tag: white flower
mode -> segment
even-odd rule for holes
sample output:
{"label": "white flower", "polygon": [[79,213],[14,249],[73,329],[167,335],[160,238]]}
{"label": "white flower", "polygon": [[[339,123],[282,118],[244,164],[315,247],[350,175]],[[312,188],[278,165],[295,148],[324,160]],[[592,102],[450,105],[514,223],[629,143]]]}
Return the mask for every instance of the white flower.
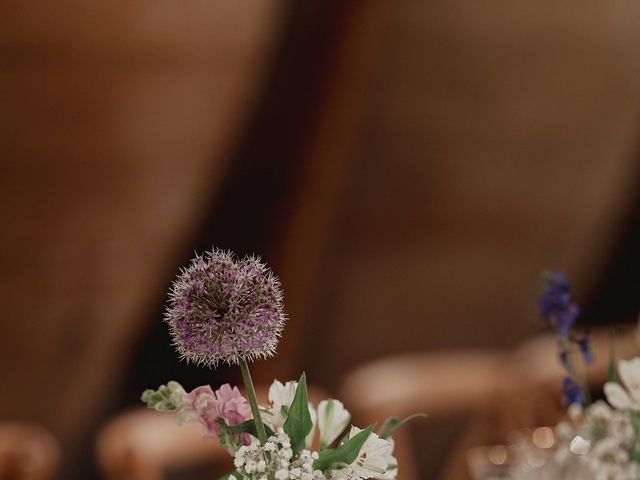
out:
{"label": "white flower", "polygon": [[640,356],[630,360],[620,360],[618,368],[620,379],[625,388],[617,382],[607,382],[604,387],[604,391],[608,401],[613,407],[619,410],[640,410]]}
{"label": "white flower", "polygon": [[346,468],[330,470],[331,475],[330,480],[357,480],[358,478],[352,472],[351,466]]}
{"label": "white flower", "polygon": [[387,463],[387,468],[385,474],[376,478],[380,479],[396,479],[398,472],[398,464],[397,460],[393,455],[395,444],[392,438],[389,438],[387,441],[391,444],[391,448],[384,457]]}
{"label": "white flower", "polygon": [[[372,478],[388,480],[395,479],[397,475],[397,462],[392,455],[394,444],[390,441],[380,438],[376,433],[371,433],[363,445],[356,460],[348,466],[352,477],[365,479]],[[362,430],[353,426],[350,431],[349,438],[352,438]]]}
{"label": "white flower", "polygon": [[313,457],[310,451],[302,449],[294,458],[290,445],[290,438],[284,433],[280,431],[277,435],[270,437],[264,447],[255,438],[250,445],[240,447],[235,453],[234,462],[237,472],[236,477],[245,480],[264,480],[268,477],[277,480],[326,480],[324,476],[315,478],[313,468]]}
{"label": "white flower", "polygon": [[606,424],[610,422],[614,413],[610,406],[605,402],[601,400],[598,400],[591,404],[585,412],[585,417],[592,423],[602,423]]}
{"label": "white flower", "polygon": [[292,457],[293,453],[291,449],[289,448],[283,448],[283,449],[279,451],[278,455],[283,459],[285,460],[289,460]]}
{"label": "white flower", "polygon": [[289,479],[289,472],[287,469],[283,468],[275,472],[275,478],[279,480],[285,480]]}
{"label": "white flower", "polygon": [[244,466],[246,473],[252,473],[255,471],[256,467],[256,462],[254,461],[248,460]]}
{"label": "white flower", "polygon": [[317,414],[316,410],[310,402],[309,402],[308,406],[312,422],[312,427],[310,432],[305,439],[305,446],[308,450],[311,447],[315,433],[317,422]]}
{"label": "white flower", "polygon": [[275,430],[281,428],[284,424],[286,420],[289,408],[294,398],[297,386],[297,381],[289,381],[284,384],[275,379],[268,391],[269,407],[265,413],[264,420]]}
{"label": "white flower", "polygon": [[577,435],[571,440],[569,448],[570,452],[576,455],[584,455],[590,451],[591,445],[591,441],[585,439],[579,435]]}
{"label": "white flower", "polygon": [[[275,432],[282,428],[287,418],[289,409],[294,399],[298,383],[297,381],[289,381],[284,384],[275,379],[268,391],[269,407],[264,410],[263,421],[269,425]],[[311,417],[313,426],[305,440],[305,444],[308,449],[311,446],[314,436],[317,417],[315,408],[309,402],[309,410]]]}
{"label": "white flower", "polygon": [[350,414],[339,400],[330,399],[321,401],[318,406],[318,417],[317,421],[320,434],[320,450],[324,449],[329,445],[334,442],[347,426],[351,418]]}
{"label": "white flower", "polygon": [[608,437],[597,442],[588,456],[582,457],[590,470],[594,473],[597,480],[607,480],[611,479],[620,480],[632,480],[637,479],[637,471],[635,462],[630,462],[628,453],[618,438],[612,437]]}

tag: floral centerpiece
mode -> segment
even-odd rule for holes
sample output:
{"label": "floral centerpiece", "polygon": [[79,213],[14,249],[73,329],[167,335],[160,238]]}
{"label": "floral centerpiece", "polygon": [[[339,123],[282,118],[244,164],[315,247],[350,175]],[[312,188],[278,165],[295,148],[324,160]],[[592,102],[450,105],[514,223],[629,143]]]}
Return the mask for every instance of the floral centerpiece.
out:
{"label": "floral centerpiece", "polygon": [[553,449],[546,455],[541,455],[532,444],[518,450],[520,454],[510,473],[512,479],[530,479],[633,480],[640,479],[640,358],[616,362],[613,344],[609,368],[609,380],[604,386],[605,400],[591,401],[590,390],[584,372],[584,365],[593,361],[588,334],[577,334],[573,328],[580,309],[571,300],[571,287],[565,276],[558,272],[550,272],[545,275],[542,295],[539,299],[541,318],[555,327],[558,340],[558,356],[567,373],[562,384],[564,401],[567,411],[567,420],[561,422],[555,427]]}
{"label": "floral centerpiece", "polygon": [[386,420],[376,434],[374,424],[362,429],[350,425],[351,416],[339,399],[326,399],[314,406],[309,402],[305,373],[296,381],[274,381],[268,391],[268,404],[259,406],[248,363],[273,356],[286,321],[281,286],[276,276],[256,257],[236,258],[232,253],[214,250],[203,256],[196,256],[187,268],[183,269],[171,289],[165,316],[173,342],[182,359],[188,362],[213,368],[222,363],[239,366],[244,383],[246,399],[238,388],[225,384],[215,390],[206,384],[188,392],[177,382],[171,381],[155,390],[145,390],[141,399],[151,408],[161,411],[173,411],[179,424],[198,422],[203,426],[205,437],[217,440],[233,457],[235,469],[222,478],[232,480],[281,480],[290,479],[311,480],[338,479],[351,480],[372,478],[392,479],[397,477],[398,466],[393,454],[394,445],[391,435],[414,416],[401,420],[394,418]]}

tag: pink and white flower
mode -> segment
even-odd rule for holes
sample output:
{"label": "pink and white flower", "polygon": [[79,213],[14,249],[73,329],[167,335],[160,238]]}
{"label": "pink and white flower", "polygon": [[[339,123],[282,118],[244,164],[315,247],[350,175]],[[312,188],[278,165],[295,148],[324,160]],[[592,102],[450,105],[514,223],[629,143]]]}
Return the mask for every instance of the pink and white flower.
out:
{"label": "pink and white flower", "polygon": [[[184,393],[181,397],[176,398],[177,414],[177,423],[182,424],[198,421],[205,427],[205,437],[218,438],[218,425],[222,421],[231,426],[235,426],[251,418],[251,408],[236,386],[232,388],[229,384],[224,384],[214,392],[209,385],[197,387],[188,394]],[[242,433],[241,437],[244,444],[248,444],[250,440],[248,435]]]}

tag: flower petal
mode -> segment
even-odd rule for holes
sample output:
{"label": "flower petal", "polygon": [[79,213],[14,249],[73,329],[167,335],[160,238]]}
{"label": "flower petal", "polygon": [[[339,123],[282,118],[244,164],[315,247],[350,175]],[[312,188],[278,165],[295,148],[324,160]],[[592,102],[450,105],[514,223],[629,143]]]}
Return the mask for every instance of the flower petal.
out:
{"label": "flower petal", "polygon": [[[394,478],[397,473],[397,465],[390,468],[388,462],[393,459],[392,452],[394,447],[393,443],[385,439],[381,439],[376,433],[371,433],[360,450],[358,458],[350,465],[356,478]],[[351,438],[362,430],[352,425],[349,436]],[[385,476],[388,472],[389,476]]]}
{"label": "flower petal", "polygon": [[339,400],[331,399],[320,401],[318,408],[318,426],[320,433],[320,448],[323,449],[332,444],[345,429],[350,421],[351,417],[350,413],[345,409],[343,404]]}
{"label": "flower petal", "polygon": [[284,384],[275,379],[269,389],[268,398],[271,403],[276,405],[289,407],[293,400],[297,386],[297,381],[289,381]]}
{"label": "flower petal", "polygon": [[275,379],[269,389],[268,396],[270,406],[264,410],[264,415],[263,420],[274,430],[276,430],[284,425],[285,420],[286,421],[288,409],[293,401],[297,387],[297,381],[289,381],[284,384]]}
{"label": "flower petal", "polygon": [[607,382],[604,386],[604,392],[606,396],[608,402],[615,408],[619,410],[627,410],[631,409],[633,404],[632,400],[624,389],[620,384],[613,382]]}
{"label": "flower petal", "polygon": [[584,455],[588,453],[591,447],[591,441],[586,440],[579,435],[575,436],[570,443],[570,447],[569,448],[572,453],[576,455]]}
{"label": "flower petal", "polygon": [[620,360],[618,368],[621,381],[629,392],[634,401],[640,402],[640,357],[636,357],[631,360]]}

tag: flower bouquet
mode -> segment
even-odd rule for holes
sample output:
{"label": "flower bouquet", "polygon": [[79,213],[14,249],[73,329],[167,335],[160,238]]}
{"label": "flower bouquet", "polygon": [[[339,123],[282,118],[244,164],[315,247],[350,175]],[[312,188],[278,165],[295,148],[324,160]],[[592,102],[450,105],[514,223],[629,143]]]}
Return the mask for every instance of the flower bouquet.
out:
{"label": "flower bouquet", "polygon": [[283,296],[279,280],[257,257],[238,259],[231,253],[215,250],[203,256],[196,256],[187,268],[183,269],[171,288],[165,320],[168,324],[173,342],[181,357],[188,362],[215,368],[220,362],[240,366],[247,397],[243,396],[239,389],[226,384],[214,390],[208,385],[198,387],[188,393],[178,382],[171,381],[155,390],[146,390],[141,397],[149,408],[161,411],[173,411],[179,424],[198,422],[202,424],[205,437],[216,439],[233,457],[235,469],[221,478],[232,480],[247,480],[392,479],[397,477],[398,466],[393,454],[394,445],[391,435],[415,415],[402,420],[391,418],[384,422],[376,434],[374,424],[362,429],[352,426],[347,430],[351,416],[339,400],[327,399],[315,406],[309,403],[305,373],[296,381],[280,382],[276,379],[268,390],[268,405],[259,405],[249,369],[249,362],[273,356],[286,319],[283,307]]}
{"label": "flower bouquet", "polygon": [[571,286],[565,277],[557,272],[545,273],[542,295],[539,299],[541,318],[555,328],[558,341],[558,357],[566,372],[562,385],[564,403],[567,409],[566,420],[560,422],[553,430],[545,427],[536,429],[531,436],[521,434],[509,448],[513,457],[507,478],[515,480],[541,479],[558,480],[570,479],[591,480],[640,480],[640,358],[616,362],[613,344],[609,364],[609,380],[604,386],[605,399],[592,402],[589,387],[584,370],[585,365],[593,361],[588,334],[578,334],[573,328],[580,309],[571,300]]}

